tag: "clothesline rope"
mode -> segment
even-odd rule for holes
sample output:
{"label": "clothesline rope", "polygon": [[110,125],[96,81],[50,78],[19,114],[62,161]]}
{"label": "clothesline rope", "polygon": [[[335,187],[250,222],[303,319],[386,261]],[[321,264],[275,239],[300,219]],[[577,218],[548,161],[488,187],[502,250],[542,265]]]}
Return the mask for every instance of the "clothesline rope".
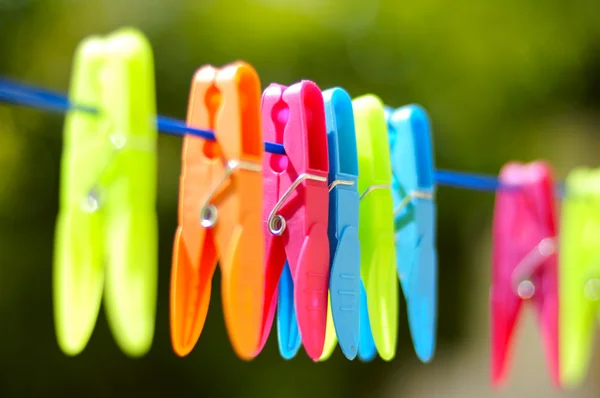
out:
{"label": "clothesline rope", "polygon": [[[98,114],[99,110],[92,106],[83,104],[74,104],[64,94],[46,89],[20,83],[0,77],[0,102],[3,102],[40,109],[65,113],[69,111],[78,111]],[[467,173],[448,170],[435,170],[436,184],[474,190],[494,192],[500,189],[511,189],[500,184],[496,176],[474,173]],[[156,119],[157,129],[163,133],[182,137],[188,134],[209,140],[215,140],[214,132],[208,130],[200,129],[189,126],[183,121],[169,117],[158,115]],[[264,148],[266,152],[275,154],[286,155],[283,145],[265,141]],[[562,187],[556,189],[561,197]]]}

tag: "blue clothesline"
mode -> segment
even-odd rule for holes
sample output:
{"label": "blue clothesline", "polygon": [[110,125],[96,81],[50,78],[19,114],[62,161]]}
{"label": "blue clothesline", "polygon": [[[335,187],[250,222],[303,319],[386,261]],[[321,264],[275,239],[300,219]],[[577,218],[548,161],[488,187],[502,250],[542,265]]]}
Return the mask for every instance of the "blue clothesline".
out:
{"label": "blue clothesline", "polygon": [[[0,77],[0,101],[25,106],[64,113],[68,111],[78,111],[90,113],[98,113],[98,109],[92,106],[72,103],[65,94],[8,80]],[[500,189],[511,189],[511,187],[503,186],[498,180],[496,176],[470,173],[464,173],[446,170],[436,170],[435,177],[437,184],[474,190],[495,192]],[[157,128],[160,132],[182,137],[188,134],[210,140],[215,140],[214,132],[188,126],[185,122],[168,117],[159,115],[156,119]],[[285,150],[282,144],[264,142],[265,152],[276,154],[285,155]],[[562,196],[562,185],[557,188],[559,196]]]}

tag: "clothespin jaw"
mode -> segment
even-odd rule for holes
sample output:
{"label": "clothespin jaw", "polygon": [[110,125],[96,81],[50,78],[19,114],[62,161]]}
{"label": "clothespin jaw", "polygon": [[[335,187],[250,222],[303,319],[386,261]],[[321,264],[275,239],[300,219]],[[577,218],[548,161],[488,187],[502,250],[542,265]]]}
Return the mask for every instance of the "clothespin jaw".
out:
{"label": "clothespin jaw", "polygon": [[294,286],[294,299],[298,325],[305,349],[310,358],[317,360],[322,353],[325,336],[327,313],[327,291],[329,284],[329,245],[327,235],[328,209],[329,196],[327,178],[329,170],[324,106],[321,92],[317,85],[307,80],[288,87],[272,84],[265,90],[262,100],[263,127],[266,141],[284,145],[286,155],[266,154],[264,162],[265,194],[264,199],[264,214],[266,242],[266,266],[265,299],[261,337],[260,351],[268,337],[275,311],[278,285],[285,260],[287,259]]}
{"label": "clothespin jaw", "polygon": [[597,251],[600,244],[600,174],[598,170],[580,168],[571,171],[567,177],[565,186],[566,190],[562,203],[559,269],[560,314],[559,321],[561,382],[566,386],[573,387],[583,383],[588,370],[593,349],[593,338],[600,315],[600,256]]}
{"label": "clothespin jaw", "polygon": [[264,283],[264,239],[262,233],[262,203],[263,181],[262,173],[263,141],[260,120],[260,81],[254,69],[246,63],[237,62],[218,69],[209,65],[199,69],[193,78],[188,111],[188,124],[194,127],[214,130],[216,141],[186,135],[183,146],[179,206],[179,225],[175,240],[171,281],[171,333],[174,352],[183,357],[193,349],[201,333],[206,317],[210,300],[211,282],[218,260],[221,268],[223,308],[228,333],[236,354],[244,360],[252,359],[259,343]]}
{"label": "clothespin jaw", "polygon": [[398,330],[398,286],[395,267],[396,253],[394,241],[394,210],[391,189],[392,180],[389,143],[383,104],[379,98],[373,95],[366,95],[353,100],[357,141],[359,169],[358,187],[361,194],[360,203],[359,235],[361,247],[361,275],[366,291],[369,318],[376,348],[382,359],[390,361],[395,355]]}
{"label": "clothespin jaw", "polygon": [[76,355],[84,349],[92,333],[104,291],[106,312],[110,327],[118,345],[129,356],[141,356],[151,347],[154,331],[157,279],[157,224],[155,212],[156,182],[156,151],[155,102],[152,51],[144,36],[133,29],[122,29],[106,37],[90,37],[80,44],[75,54],[73,78],[69,97],[74,103],[85,104],[101,109],[97,115],[72,110],[67,113],[64,132],[64,148],[61,167],[60,209],[57,221],[53,278],[55,322],[58,344],[67,355]]}
{"label": "clothespin jaw", "polygon": [[345,356],[349,359],[353,359],[357,356],[359,342],[360,268],[360,243],[358,239],[358,229],[360,197],[358,191],[358,160],[352,100],[346,91],[340,88],[333,88],[323,92],[325,106],[330,166],[329,173],[329,188],[330,192],[328,233],[330,246],[330,302],[331,320],[328,324],[326,344],[320,360],[325,360],[331,355],[338,340]]}
{"label": "clothespin jaw", "polygon": [[424,109],[417,105],[409,105],[394,111],[388,108],[386,114],[387,118],[393,176],[392,191],[395,209],[395,232],[396,251],[398,255],[396,259],[398,273],[407,304],[407,310],[411,335],[416,353],[423,362],[429,362],[434,355],[437,323],[437,252],[435,244],[436,224],[436,213],[433,151],[429,119]]}
{"label": "clothespin jaw", "polygon": [[494,212],[493,231],[491,304],[491,339],[492,361],[491,376],[493,385],[498,385],[507,377],[508,359],[515,327],[523,302],[528,299],[535,305],[551,377],[555,384],[559,385],[558,358],[558,298],[556,244],[557,230],[553,178],[550,166],[543,162],[534,162],[529,164],[509,163],[502,168],[499,177],[500,183],[515,188],[497,192]]}

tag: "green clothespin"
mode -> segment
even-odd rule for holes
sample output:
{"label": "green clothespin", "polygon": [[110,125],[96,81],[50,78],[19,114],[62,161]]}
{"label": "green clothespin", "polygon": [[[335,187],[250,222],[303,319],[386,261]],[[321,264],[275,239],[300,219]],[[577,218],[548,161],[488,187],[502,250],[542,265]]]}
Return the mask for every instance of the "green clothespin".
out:
{"label": "green clothespin", "polygon": [[145,37],[134,29],[122,29],[104,38],[92,37],[85,39],[77,48],[69,98],[73,103],[90,106],[99,110],[97,114],[69,110],[65,122],[61,177],[60,208],[57,222],[53,279],[55,323],[59,346],[67,355],[76,355],[84,349],[94,328],[103,293],[107,319],[117,343],[126,354],[136,357],[145,354],[151,346],[154,331],[157,285],[157,221],[155,212],[157,159],[156,155],[155,96],[152,51]]}
{"label": "green clothespin", "polygon": [[564,198],[562,202],[560,243],[559,248],[559,324],[561,383],[567,387],[577,386],[583,382],[588,371],[593,350],[593,338],[600,315],[600,171],[581,168],[571,171],[566,180]]}
{"label": "green clothespin", "polygon": [[396,254],[394,238],[394,207],[391,189],[392,173],[386,120],[382,101],[374,95],[365,95],[353,100],[359,165],[358,189],[361,194],[359,228],[359,237],[361,244],[361,276],[366,290],[368,314],[375,345],[381,358],[388,361],[393,359],[396,351],[398,328],[398,310],[399,292],[396,271]]}

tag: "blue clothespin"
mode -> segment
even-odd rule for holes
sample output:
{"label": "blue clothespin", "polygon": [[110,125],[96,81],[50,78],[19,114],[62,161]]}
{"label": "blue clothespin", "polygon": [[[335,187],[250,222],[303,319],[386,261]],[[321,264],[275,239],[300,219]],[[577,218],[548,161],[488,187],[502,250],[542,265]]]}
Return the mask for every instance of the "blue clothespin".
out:
{"label": "blue clothespin", "polygon": [[387,109],[387,115],[393,176],[393,192],[395,211],[395,221],[397,260],[397,268],[401,284],[406,300],[410,331],[417,356],[424,362],[429,362],[434,355],[436,340],[437,316],[437,253],[435,240],[436,232],[435,179],[433,152],[429,120],[424,109],[416,105],[410,105],[395,110]]}
{"label": "blue clothespin", "polygon": [[[348,93],[339,87],[323,91],[325,105],[330,167],[328,179],[330,192],[328,234],[330,245],[330,309],[336,336],[344,355],[349,359],[354,359],[357,355],[359,343],[360,280],[360,243],[358,237],[359,210],[360,196],[358,190],[358,164],[357,145],[352,101]],[[322,360],[332,353],[335,346],[334,331],[329,328]]]}

